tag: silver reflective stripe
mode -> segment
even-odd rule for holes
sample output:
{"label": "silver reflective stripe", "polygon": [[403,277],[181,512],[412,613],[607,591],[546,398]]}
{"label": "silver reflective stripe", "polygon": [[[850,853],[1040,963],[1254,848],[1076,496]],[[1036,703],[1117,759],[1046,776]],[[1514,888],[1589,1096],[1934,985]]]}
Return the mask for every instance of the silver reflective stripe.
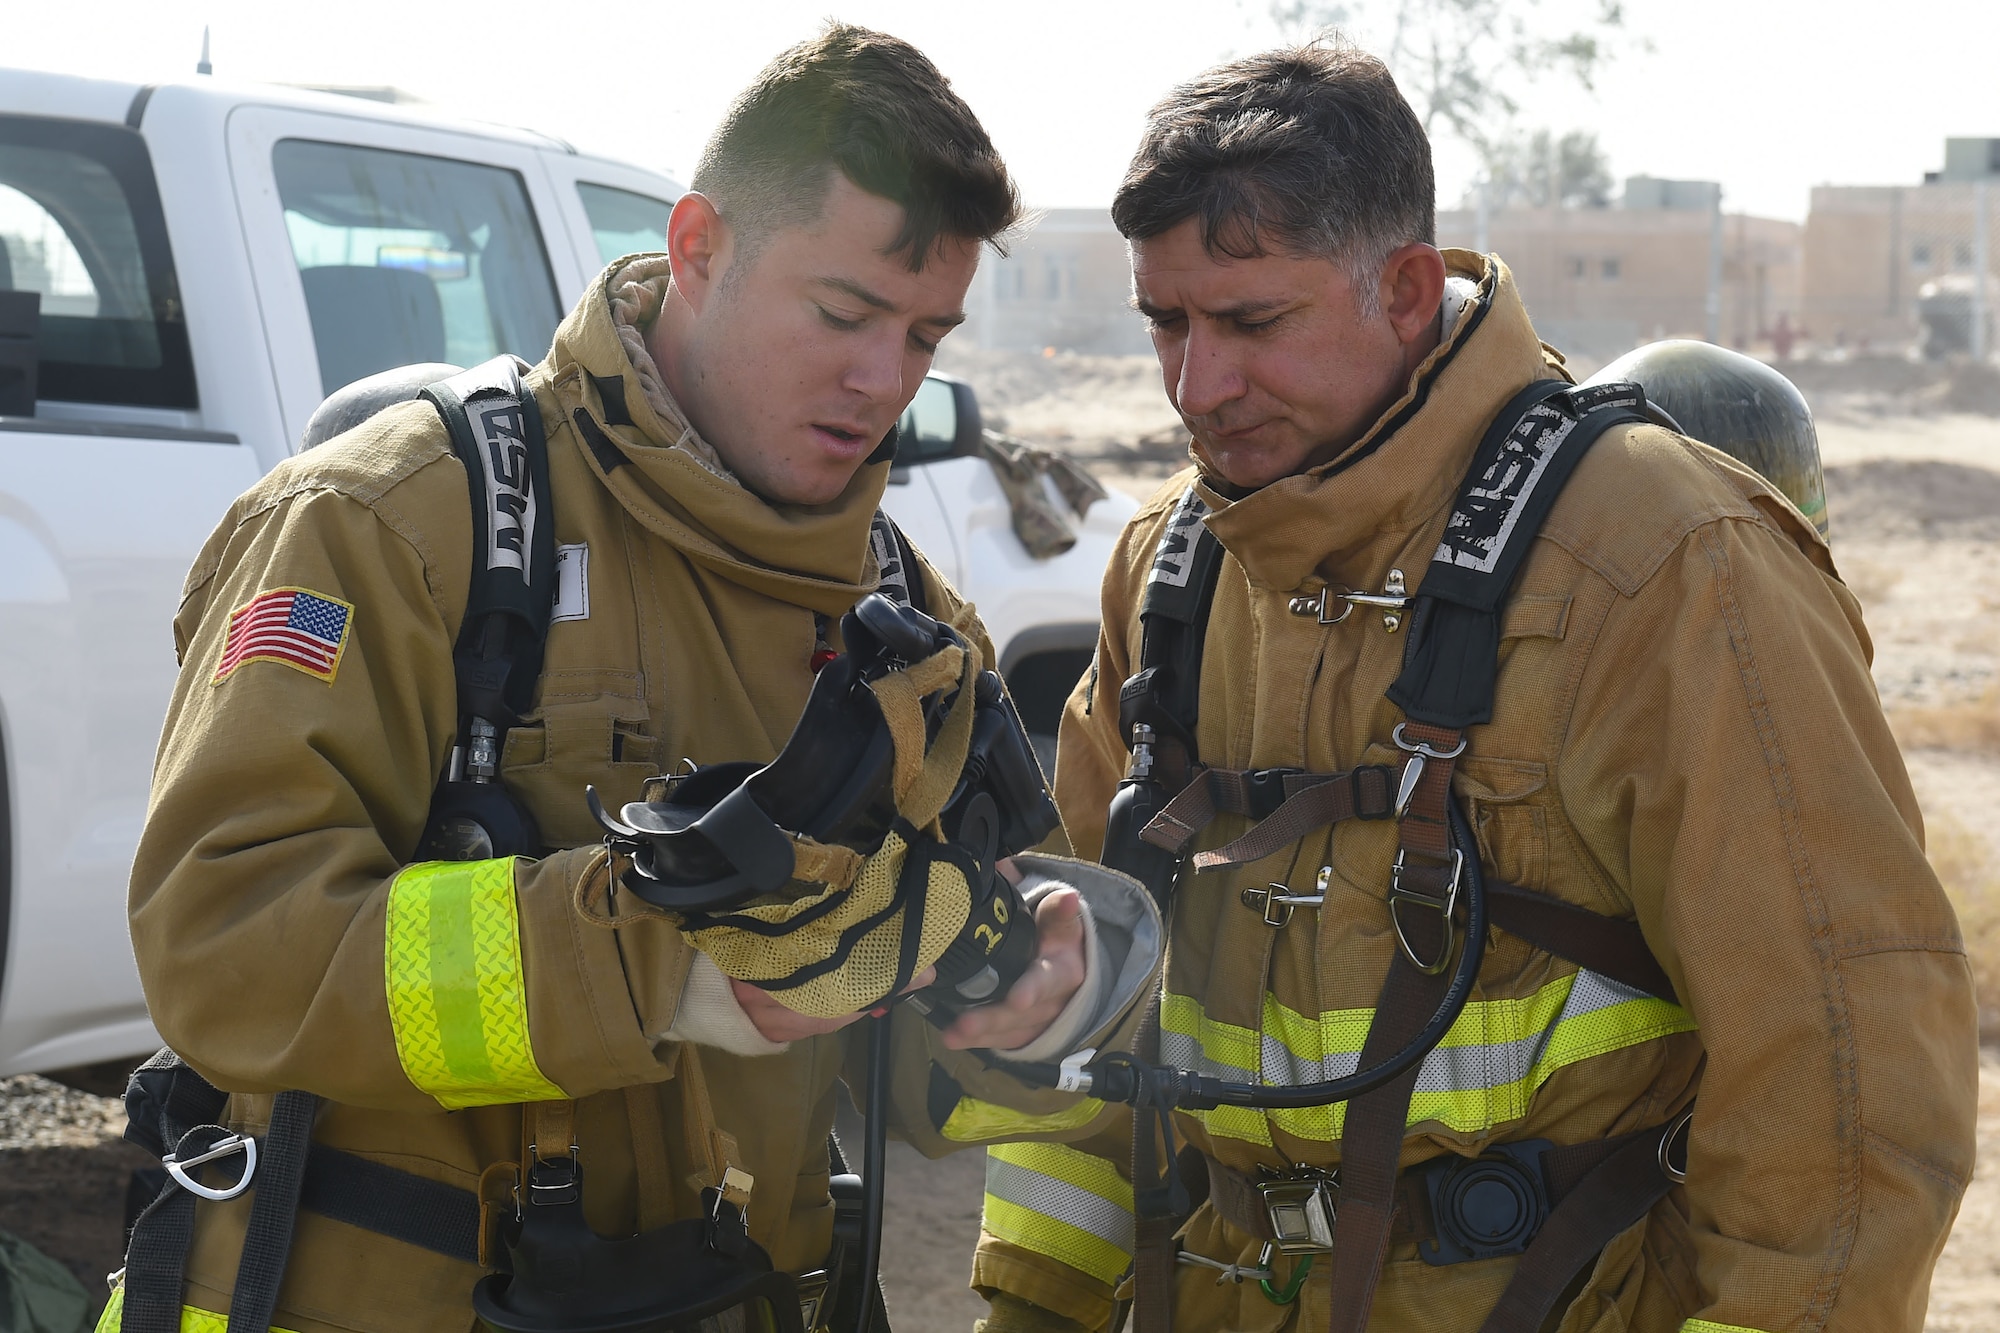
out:
{"label": "silver reflective stripe", "polygon": [[1130,1254],[1134,1246],[1134,1221],[1131,1211],[1080,1187],[1014,1163],[1000,1160],[988,1152],[985,1193],[1031,1211],[1067,1223],[1104,1240]]}
{"label": "silver reflective stripe", "polygon": [[[1159,1047],[1161,1060],[1172,1067],[1194,1071],[1205,1076],[1240,1082],[1260,1082],[1257,1072],[1221,1062],[1208,1055],[1196,1035],[1164,1030],[1159,1033]],[[1268,1046],[1272,1040],[1267,1037],[1265,1041]]]}
{"label": "silver reflective stripe", "polygon": [[[1545,1027],[1512,1040],[1492,1043],[1440,1046],[1425,1056],[1415,1089],[1418,1093],[1489,1089],[1526,1078],[1543,1055],[1558,1025],[1625,1002],[1648,999],[1646,994],[1589,971],[1579,971],[1556,1019]],[[1334,1052],[1315,1060],[1298,1055],[1267,1031],[1261,1035],[1262,1082],[1271,1086],[1291,1086],[1349,1076],[1358,1068],[1359,1052]],[[1195,1039],[1183,1037],[1180,1041],[1192,1046]],[[1162,1054],[1168,1045],[1163,1033]]]}

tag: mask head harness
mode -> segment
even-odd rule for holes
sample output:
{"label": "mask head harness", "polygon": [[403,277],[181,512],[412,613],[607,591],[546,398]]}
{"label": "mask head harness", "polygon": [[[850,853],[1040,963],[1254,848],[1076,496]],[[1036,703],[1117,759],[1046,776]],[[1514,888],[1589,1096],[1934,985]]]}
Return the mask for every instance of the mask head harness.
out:
{"label": "mask head harness", "polygon": [[653,800],[626,805],[615,818],[591,797],[612,851],[630,864],[621,882],[640,899],[679,916],[683,930],[731,976],[761,986],[798,1011],[832,1017],[868,1008],[899,993],[916,974],[935,963],[939,976],[914,1001],[939,1021],[1001,996],[1034,957],[1034,924],[1014,887],[994,869],[996,861],[1041,842],[1059,822],[1021,722],[996,673],[980,668],[977,649],[954,629],[909,606],[872,593],[841,621],[843,652],[820,670],[794,734],[772,762],[703,765],[665,783]]}

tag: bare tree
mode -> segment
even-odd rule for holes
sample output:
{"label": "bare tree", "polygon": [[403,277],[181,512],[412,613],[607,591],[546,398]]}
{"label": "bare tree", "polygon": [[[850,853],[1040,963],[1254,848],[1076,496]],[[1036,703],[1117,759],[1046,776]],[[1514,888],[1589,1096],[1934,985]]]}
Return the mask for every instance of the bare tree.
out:
{"label": "bare tree", "polygon": [[[1514,205],[1600,208],[1608,206],[1613,182],[1608,159],[1594,134],[1576,130],[1557,137],[1545,128],[1528,133],[1515,133],[1493,138],[1481,152],[1489,207],[1498,209]],[[1476,207],[1477,184],[1462,207]]]}
{"label": "bare tree", "polygon": [[1614,39],[1625,29],[1622,0],[1600,0],[1590,22],[1573,28],[1550,21],[1539,0],[1270,0],[1268,15],[1282,33],[1296,41],[1329,29],[1363,29],[1380,42],[1379,50],[1432,136],[1447,132],[1486,156],[1514,135],[1513,122],[1519,110],[1517,91],[1528,82],[1556,74],[1591,89],[1614,54]]}

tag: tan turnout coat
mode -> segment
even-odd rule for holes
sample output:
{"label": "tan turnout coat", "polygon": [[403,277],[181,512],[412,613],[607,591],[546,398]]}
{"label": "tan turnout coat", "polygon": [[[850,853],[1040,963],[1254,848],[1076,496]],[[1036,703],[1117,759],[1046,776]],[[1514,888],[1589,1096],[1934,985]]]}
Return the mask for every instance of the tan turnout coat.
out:
{"label": "tan turnout coat", "polygon": [[[1529,1138],[1572,1144],[1659,1124],[1697,1097],[1686,1184],[1603,1251],[1561,1333],[1733,1333],[1806,1329],[1917,1333],[1932,1269],[1972,1168],[1977,1065],[1969,974],[1955,918],[1924,858],[1920,814],[1871,680],[1868,632],[1823,540],[1768,484],[1721,454],[1654,427],[1622,427],[1595,443],[1554,508],[1504,610],[1494,721],[1471,729],[1454,792],[1475,823],[1486,873],[1640,925],[1682,1000],[1680,1007],[1587,982],[1572,966],[1496,929],[1470,1010],[1448,1040],[1462,1059],[1419,1084],[1403,1164]],[[1505,267],[1453,251],[1452,269],[1482,282],[1482,295],[1376,428],[1338,461],[1230,501],[1196,468],[1168,482],[1131,520],[1103,584],[1104,630],[1093,671],[1071,697],[1061,731],[1057,794],[1079,854],[1094,855],[1127,757],[1117,731],[1119,686],[1135,668],[1144,583],[1165,522],[1191,481],[1217,510],[1206,522],[1227,551],[1207,630],[1198,739],[1205,760],[1226,767],[1293,766],[1323,772],[1401,761],[1389,739],[1401,714],[1383,695],[1401,667],[1405,639],[1364,608],[1333,627],[1288,607],[1326,584],[1377,592],[1393,567],[1419,583],[1479,436],[1511,394],[1563,369],[1538,341]],[[1385,905],[1394,823],[1353,821],[1251,865],[1182,878],[1171,917],[1162,1049],[1216,1073],[1286,1082],[1317,1055],[1356,1049],[1394,948]],[[1109,1316],[1114,1255],[1092,1247],[991,1195],[974,1283],[1008,1291],[1095,1328]],[[1392,1249],[1374,1306],[1376,1328],[1475,1330],[1515,1267],[1510,1258],[1435,1269],[1406,1244]],[[1339,1111],[1180,1114],[1178,1131],[1235,1170],[1340,1161]],[[1322,1259],[1292,1308],[1198,1266],[1178,1268],[1177,1329],[1324,1328],[1330,1266]],[[1045,1196],[1120,1203],[1128,1134],[1122,1117],[1086,1143],[1099,1164],[1038,1145],[991,1152],[1041,1174]],[[1274,880],[1306,893],[1328,866],[1327,904],[1274,931],[1238,895]],[[1203,1207],[1182,1234],[1188,1250],[1252,1265],[1260,1246]],[[1196,844],[1218,846],[1247,826],[1225,815]]]}
{"label": "tan turnout coat", "polygon": [[[472,535],[466,477],[431,406],[414,402],[280,466],[235,504],[194,564],[175,628],[181,663],[130,893],[132,934],[153,1017],[165,1040],[232,1097],[229,1124],[261,1131],[276,1090],[305,1089],[326,1097],[318,1141],[469,1190],[488,1166],[519,1158],[519,1106],[475,1104],[449,1111],[407,1071],[384,990],[390,888],[414,850],[457,724],[451,653],[468,596]],[[602,852],[583,792],[593,782],[613,810],[678,761],[768,760],[785,743],[809,691],[816,613],[836,620],[877,581],[868,530],[889,469],[866,465],[838,501],[812,509],[770,507],[682,444],[686,428],[651,409],[607,307],[614,265],[561,326],[549,357],[527,377],[548,428],[556,542],[587,549],[587,610],[552,625],[535,710],[506,737],[501,773],[557,852],[511,869],[527,1044],[541,1076],[577,1102],[586,1216],[601,1235],[629,1234],[693,1214],[705,1162],[691,1148],[671,1027],[693,953],[676,928],[656,918],[613,929],[586,923],[571,900]],[[754,1060],[703,1048],[701,1060],[717,1118],[755,1179],[749,1227],[782,1270],[819,1266],[831,1238],[826,1142],[839,1077],[862,1047],[857,1027]],[[468,1329],[478,1268],[302,1212],[275,1324],[297,1332]],[[934,1153],[1016,1124],[990,1097],[1048,1112],[1075,1099],[1030,1093],[966,1056],[941,1052],[927,1024],[898,1011],[897,1130]],[[350,604],[352,621],[330,682],[280,662],[251,660],[216,680],[232,610],[283,587]],[[199,1207],[185,1299],[198,1310],[227,1311],[249,1197]],[[926,567],[928,604],[993,654],[968,605]],[[593,448],[579,423],[588,417],[606,442]],[[495,1068],[521,1059],[492,1048]]]}

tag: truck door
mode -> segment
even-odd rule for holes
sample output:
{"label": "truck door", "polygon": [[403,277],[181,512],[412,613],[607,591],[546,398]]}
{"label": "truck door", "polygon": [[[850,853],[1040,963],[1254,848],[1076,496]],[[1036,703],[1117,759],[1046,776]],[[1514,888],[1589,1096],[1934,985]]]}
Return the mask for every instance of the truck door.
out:
{"label": "truck door", "polygon": [[128,942],[125,898],[131,860],[144,818],[155,746],[176,673],[171,621],[185,574],[214,523],[262,471],[253,451],[233,435],[205,429],[178,282],[150,156],[140,134],[117,124],[0,114],[0,303],[36,314],[33,412],[0,405],[0,454],[0,780],[0,886],[5,888],[6,966],[0,1002],[0,1073],[65,1067],[143,1051],[155,1043]]}
{"label": "truck door", "polygon": [[583,270],[534,144],[503,137],[482,137],[427,125],[282,107],[248,105],[235,108],[227,121],[230,164],[286,423],[295,440],[324,395],[358,378],[399,365],[432,360],[466,367],[506,351],[534,363],[545,355],[563,311],[581,290]]}

